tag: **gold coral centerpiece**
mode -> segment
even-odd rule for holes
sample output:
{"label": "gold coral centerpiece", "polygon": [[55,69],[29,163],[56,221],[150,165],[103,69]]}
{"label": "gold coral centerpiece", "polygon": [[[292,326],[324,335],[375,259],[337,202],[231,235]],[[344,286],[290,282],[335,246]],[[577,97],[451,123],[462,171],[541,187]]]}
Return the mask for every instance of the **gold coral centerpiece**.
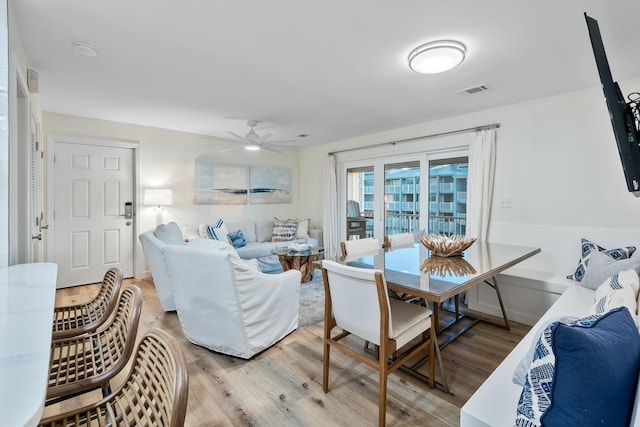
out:
{"label": "gold coral centerpiece", "polygon": [[438,235],[429,234],[431,235],[426,235],[421,238],[421,242],[426,248],[430,250],[433,256],[448,257],[461,256],[464,250],[470,247],[476,240],[476,238],[467,238],[463,236],[453,235],[454,236]]}
{"label": "gold coral centerpiece", "polygon": [[422,262],[420,267],[422,271],[431,274],[436,274],[440,276],[444,276],[448,275],[462,277],[474,274],[477,272],[474,267],[461,257],[443,257],[434,256],[427,258]]}

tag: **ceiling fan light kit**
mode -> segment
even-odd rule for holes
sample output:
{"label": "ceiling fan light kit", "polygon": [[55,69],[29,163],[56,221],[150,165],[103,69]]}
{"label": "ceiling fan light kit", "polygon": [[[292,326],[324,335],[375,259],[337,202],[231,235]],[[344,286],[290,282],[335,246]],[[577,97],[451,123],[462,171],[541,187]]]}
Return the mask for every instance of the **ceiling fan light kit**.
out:
{"label": "ceiling fan light kit", "polygon": [[423,44],[413,50],[408,57],[409,68],[416,72],[426,74],[434,74],[444,72],[454,68],[464,61],[466,53],[466,46],[460,42],[452,40],[439,40]]}
{"label": "ceiling fan light kit", "polygon": [[274,140],[266,141],[274,135],[268,132],[263,134],[258,134],[254,128],[261,122],[258,120],[247,120],[247,125],[251,128],[246,134],[242,135],[231,131],[226,132],[235,138],[234,139],[203,136],[201,137],[205,139],[216,139],[222,141],[229,141],[237,143],[239,142],[243,144],[242,146],[236,146],[219,150],[221,153],[243,148],[249,151],[254,151],[265,150],[277,153],[281,153],[282,151],[271,147],[276,146],[281,146],[285,148],[296,148],[288,144],[296,141],[300,138],[310,136],[307,134],[299,134],[297,139]]}

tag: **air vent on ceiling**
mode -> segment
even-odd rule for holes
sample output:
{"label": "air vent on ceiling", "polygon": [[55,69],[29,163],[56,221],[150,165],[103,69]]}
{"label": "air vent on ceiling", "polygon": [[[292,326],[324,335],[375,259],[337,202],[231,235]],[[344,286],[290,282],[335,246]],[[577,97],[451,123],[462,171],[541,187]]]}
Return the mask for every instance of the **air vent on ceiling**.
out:
{"label": "air vent on ceiling", "polygon": [[473,94],[481,92],[487,90],[488,88],[485,84],[481,84],[457,91],[457,93],[462,93]]}

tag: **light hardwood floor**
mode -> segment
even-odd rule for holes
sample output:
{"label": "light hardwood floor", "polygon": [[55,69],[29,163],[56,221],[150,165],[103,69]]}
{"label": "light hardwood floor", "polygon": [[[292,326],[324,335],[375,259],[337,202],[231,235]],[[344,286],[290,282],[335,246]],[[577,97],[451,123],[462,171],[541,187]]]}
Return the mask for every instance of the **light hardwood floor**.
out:
{"label": "light hardwood floor", "polygon": [[[157,327],[169,332],[179,342],[188,364],[190,386],[186,426],[364,426],[377,424],[378,375],[375,371],[336,350],[332,350],[329,391],[326,395],[322,390],[322,323],[295,331],[274,346],[248,361],[212,352],[189,343],[183,334],[175,312],[164,313],[161,308],[151,279],[125,281],[124,287],[134,284],[142,288],[144,296],[143,312],[137,338],[149,330]],[[459,409],[530,328],[511,321],[511,332],[481,322],[443,350],[442,354],[451,395],[430,387],[403,373],[389,375],[388,386],[387,426],[459,426]],[[56,303],[60,305],[87,300],[97,292],[97,284],[57,290]],[[99,391],[45,408],[45,415],[73,408],[100,398]],[[112,386],[116,386],[125,374],[121,374]],[[353,346],[362,346],[354,338]]]}

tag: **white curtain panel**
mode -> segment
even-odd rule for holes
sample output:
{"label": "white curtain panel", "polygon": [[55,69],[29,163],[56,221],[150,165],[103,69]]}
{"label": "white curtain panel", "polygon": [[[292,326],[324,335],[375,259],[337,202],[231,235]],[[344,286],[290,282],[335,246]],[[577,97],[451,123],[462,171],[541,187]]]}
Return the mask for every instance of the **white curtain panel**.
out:
{"label": "white curtain panel", "polygon": [[467,237],[476,237],[479,242],[487,241],[488,232],[494,186],[496,139],[496,128],[478,130],[473,133],[469,156],[468,190],[467,209]]}
{"label": "white curtain panel", "polygon": [[323,242],[327,260],[338,256],[339,243],[338,236],[338,214],[337,191],[336,160],[334,155],[329,155],[325,163],[324,185],[323,204],[324,213],[323,218]]}

